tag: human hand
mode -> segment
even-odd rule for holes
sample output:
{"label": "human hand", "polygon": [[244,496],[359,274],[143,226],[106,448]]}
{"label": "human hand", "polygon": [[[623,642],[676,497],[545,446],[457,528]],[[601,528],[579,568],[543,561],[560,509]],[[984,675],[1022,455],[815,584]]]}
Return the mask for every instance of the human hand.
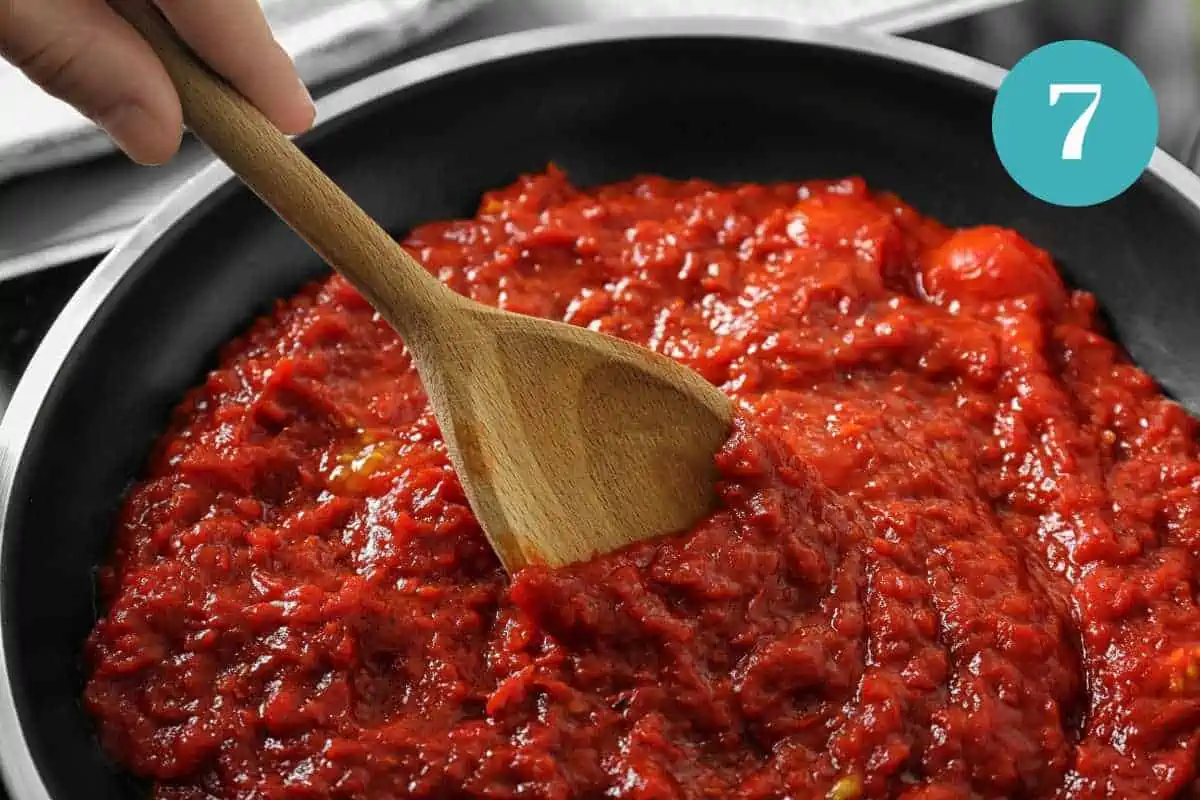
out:
{"label": "human hand", "polygon": [[[168,160],[178,148],[182,129],[180,101],[164,69],[147,42],[103,0],[0,0],[0,54],[51,94],[71,104],[103,128],[123,151],[140,164],[157,164]],[[183,39],[216,71],[224,76],[285,133],[298,134],[309,128],[316,112],[290,58],[273,37],[257,0],[146,0],[157,5]]]}

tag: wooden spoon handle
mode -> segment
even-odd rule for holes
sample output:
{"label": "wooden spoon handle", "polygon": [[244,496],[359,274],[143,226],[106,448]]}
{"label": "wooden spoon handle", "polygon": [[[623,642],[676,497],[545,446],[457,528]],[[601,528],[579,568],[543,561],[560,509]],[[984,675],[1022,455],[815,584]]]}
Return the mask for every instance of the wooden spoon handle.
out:
{"label": "wooden spoon handle", "polygon": [[331,266],[344,274],[404,337],[425,327],[455,296],[433,277],[241,94],[199,60],[182,41],[150,0],[110,0],[110,5],[140,32],[162,61],[180,97],[185,124]]}

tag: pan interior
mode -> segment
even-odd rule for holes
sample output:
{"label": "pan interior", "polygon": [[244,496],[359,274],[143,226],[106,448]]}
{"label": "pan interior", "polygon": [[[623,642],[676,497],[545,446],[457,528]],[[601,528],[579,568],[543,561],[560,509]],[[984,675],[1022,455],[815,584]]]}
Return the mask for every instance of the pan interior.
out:
{"label": "pan interior", "polygon": [[[1147,177],[1120,199],[1093,209],[1054,209],[1026,195],[1002,171],[990,139],[991,91],[955,78],[836,48],[747,39],[691,37],[589,43],[518,56],[471,67],[377,99],[306,137],[306,149],[370,213],[399,235],[422,221],[473,214],[480,193],[554,161],[579,184],[596,184],[648,171],[674,177],[761,181],[863,175],[873,187],[894,190],[923,212],[951,224],[996,223],[1013,227],[1055,255],[1071,282],[1097,293],[1117,335],[1140,362],[1193,411],[1200,410],[1200,340],[1196,332],[1200,274],[1189,262],[1200,249],[1200,220],[1194,207],[1158,178]],[[0,562],[4,639],[17,709],[32,755],[52,798],[139,798],[147,790],[105,760],[78,699],[82,688],[81,645],[94,621],[93,570],[106,556],[116,507],[178,399],[214,365],[216,349],[273,302],[324,270],[314,256],[245,190],[227,184],[159,238],[110,293],[75,344],[35,421],[14,476]],[[4,759],[24,758],[16,743],[0,741]]]}

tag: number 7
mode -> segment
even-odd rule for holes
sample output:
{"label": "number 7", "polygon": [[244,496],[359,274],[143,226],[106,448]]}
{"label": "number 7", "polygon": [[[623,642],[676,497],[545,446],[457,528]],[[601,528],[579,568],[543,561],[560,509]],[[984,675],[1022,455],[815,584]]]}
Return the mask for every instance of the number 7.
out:
{"label": "number 7", "polygon": [[1094,94],[1091,102],[1071,126],[1064,140],[1061,158],[1065,160],[1081,160],[1084,141],[1088,127],[1096,111],[1101,98],[1102,84],[1049,84],[1049,104],[1054,107],[1062,95],[1071,94]]}

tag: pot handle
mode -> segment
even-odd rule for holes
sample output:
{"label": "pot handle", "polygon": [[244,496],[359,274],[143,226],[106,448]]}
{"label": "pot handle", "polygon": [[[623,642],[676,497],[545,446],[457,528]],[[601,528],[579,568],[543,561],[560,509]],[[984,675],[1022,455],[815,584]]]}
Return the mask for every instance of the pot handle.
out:
{"label": "pot handle", "polygon": [[1200,173],[1200,124],[1198,124],[1195,132],[1182,156],[1183,163],[1194,172]]}

